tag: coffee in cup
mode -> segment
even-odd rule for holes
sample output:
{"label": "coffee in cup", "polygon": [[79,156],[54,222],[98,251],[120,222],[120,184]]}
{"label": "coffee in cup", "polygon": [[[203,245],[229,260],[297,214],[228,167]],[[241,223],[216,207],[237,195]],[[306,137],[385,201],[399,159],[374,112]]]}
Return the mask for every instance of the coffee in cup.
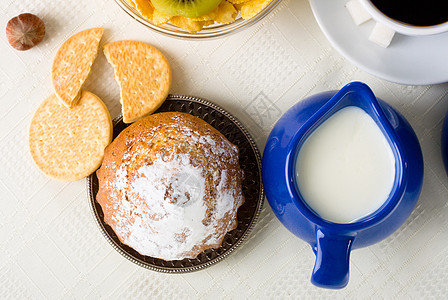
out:
{"label": "coffee in cup", "polygon": [[416,26],[432,26],[442,24],[448,21],[448,1],[444,0],[393,0],[395,1],[387,0],[370,0],[375,7],[380,11],[390,18],[403,23]]}
{"label": "coffee in cup", "polygon": [[402,34],[414,36],[417,35],[428,35],[448,32],[448,0],[384,0],[359,0],[366,10],[373,18],[377,22],[384,25],[394,31]]}

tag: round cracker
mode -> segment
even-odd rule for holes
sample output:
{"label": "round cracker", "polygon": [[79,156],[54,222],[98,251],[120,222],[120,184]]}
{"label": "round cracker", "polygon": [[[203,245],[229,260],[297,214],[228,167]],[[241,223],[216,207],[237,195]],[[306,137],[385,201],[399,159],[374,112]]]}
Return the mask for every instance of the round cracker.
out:
{"label": "round cracker", "polygon": [[123,122],[127,123],[131,123],[143,117],[152,113],[158,109],[164,101],[168,95],[171,84],[171,68],[165,56],[156,48],[148,44],[141,42],[129,40],[123,40],[110,43],[104,46],[104,52],[107,59],[114,69],[115,73],[115,77],[120,86],[123,117]]}
{"label": "round cracker", "polygon": [[63,104],[70,108],[74,106],[79,100],[82,86],[90,73],[94,61],[98,54],[99,44],[104,31],[104,28],[94,28],[82,31],[72,36],[63,43],[58,50],[55,56],[52,67],[52,82],[56,94]]}
{"label": "round cracker", "polygon": [[34,115],[30,125],[29,140],[30,152],[36,164],[41,171],[52,178],[64,181],[76,181],[93,173],[101,164],[104,154],[105,147],[112,141],[112,121],[108,110],[104,103],[95,95],[87,91],[82,90],[78,105],[70,109],[63,105],[54,93],[41,103]]}

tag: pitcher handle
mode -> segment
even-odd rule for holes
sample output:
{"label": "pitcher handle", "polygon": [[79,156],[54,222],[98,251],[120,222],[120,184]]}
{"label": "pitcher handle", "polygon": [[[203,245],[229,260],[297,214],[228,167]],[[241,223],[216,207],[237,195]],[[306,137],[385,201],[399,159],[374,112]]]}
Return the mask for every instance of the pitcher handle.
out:
{"label": "pitcher handle", "polygon": [[319,287],[338,289],[343,288],[347,285],[349,278],[349,260],[352,243],[355,237],[352,235],[344,235],[324,232],[320,227],[316,231],[316,259],[311,279],[311,282],[315,285]]}

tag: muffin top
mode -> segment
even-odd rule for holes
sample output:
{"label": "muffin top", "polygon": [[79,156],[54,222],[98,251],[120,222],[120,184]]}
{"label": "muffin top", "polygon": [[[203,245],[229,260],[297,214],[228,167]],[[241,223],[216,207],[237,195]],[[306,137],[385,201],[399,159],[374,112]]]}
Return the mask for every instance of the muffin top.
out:
{"label": "muffin top", "polygon": [[201,252],[209,248],[218,248],[227,232],[237,227],[236,211],[244,202],[242,191],[243,172],[239,166],[239,152],[237,147],[229,142],[221,133],[203,120],[185,113],[168,112],[148,116],[126,128],[106,149],[103,163],[97,174],[99,185],[97,200],[103,209],[105,222],[110,225],[121,242],[129,246],[141,254],[166,260],[178,260],[186,258],[194,258]]}

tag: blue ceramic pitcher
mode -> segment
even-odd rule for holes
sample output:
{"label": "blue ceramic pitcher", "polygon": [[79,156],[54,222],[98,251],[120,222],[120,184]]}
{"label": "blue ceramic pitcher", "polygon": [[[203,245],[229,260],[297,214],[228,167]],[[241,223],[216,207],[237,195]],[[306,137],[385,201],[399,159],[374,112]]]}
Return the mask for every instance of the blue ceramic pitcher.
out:
{"label": "blue ceramic pitcher", "polygon": [[[423,177],[423,161],[421,149],[417,138],[412,128],[402,115],[386,103],[376,98],[368,86],[358,81],[346,85],[338,92],[331,91],[318,94],[302,100],[286,112],[275,125],[269,136],[263,156],[262,178],[268,201],[275,214],[287,229],[300,238],[309,243],[316,256],[311,282],[318,286],[328,288],[342,288],[347,285],[349,278],[349,259],[351,250],[368,246],[385,238],[401,226],[412,211],[420,194]],[[301,147],[308,136],[321,124],[338,111],[348,106],[356,106],[364,110],[374,120],[385,136],[395,157],[395,177],[393,187],[386,202],[375,212],[355,222],[346,224],[332,223],[322,218],[311,209],[302,198],[295,179],[295,161]]]}

